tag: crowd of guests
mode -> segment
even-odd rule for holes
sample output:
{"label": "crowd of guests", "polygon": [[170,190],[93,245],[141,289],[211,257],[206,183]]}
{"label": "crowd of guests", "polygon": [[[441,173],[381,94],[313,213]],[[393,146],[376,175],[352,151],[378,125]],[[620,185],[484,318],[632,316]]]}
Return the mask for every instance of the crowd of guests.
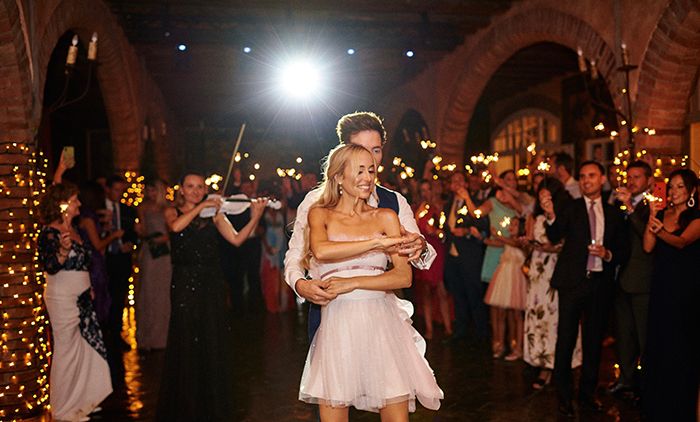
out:
{"label": "crowd of guests", "polygon": [[[624,178],[594,161],[585,161],[575,171],[572,157],[563,152],[549,157],[549,173],[535,173],[530,186],[519,186],[515,173],[509,169],[487,183],[481,170],[470,174],[454,173],[449,180],[425,180],[401,189],[407,196],[417,198],[413,203],[420,230],[439,255],[429,271],[414,270],[425,322],[425,337],[433,336],[434,303],[438,304],[447,344],[467,339],[490,340],[494,359],[523,360],[540,371],[531,387],[541,389],[553,380],[559,397],[559,411],[566,416],[574,416],[572,368],[582,366],[578,394],[580,408],[601,412],[602,406],[596,395],[603,342],[614,335],[620,376],[607,392],[637,401],[641,396],[645,414],[652,420],[694,420],[697,411],[699,367],[697,362],[698,340],[694,334],[700,314],[692,302],[700,290],[693,270],[700,255],[700,217],[697,175],[688,169],[677,169],[668,176],[667,190],[660,194],[649,164],[640,160],[628,164]],[[449,309],[449,299],[454,302],[454,326]]]}
{"label": "crowd of guests", "polygon": [[[490,345],[494,359],[523,360],[540,371],[531,386],[539,390],[554,381],[560,401],[559,412],[570,417],[574,414],[572,368],[582,366],[578,392],[579,406],[595,411],[603,410],[596,393],[602,345],[612,317],[621,376],[609,389],[610,393],[643,398],[645,413],[654,419],[690,420],[697,410],[698,389],[697,336],[698,307],[692,303],[700,288],[692,271],[700,252],[700,218],[697,175],[683,168],[669,174],[666,197],[655,197],[651,166],[639,160],[626,166],[626,184],[619,184],[617,174],[593,161],[583,162],[575,172],[573,158],[562,153],[549,157],[549,172],[533,174],[530,185],[524,187],[511,169],[500,174],[455,172],[447,179],[428,179],[398,187],[409,200],[419,231],[436,255],[429,269],[414,268],[414,298],[423,314],[425,338],[433,339],[436,319],[444,327],[443,342],[458,346],[467,339]],[[121,352],[129,348],[120,334],[134,260],[138,259],[139,281],[136,295],[137,345],[144,350],[167,348],[165,373],[176,378],[164,380],[160,403],[190,403],[189,414],[199,416],[203,407],[226,412],[223,362],[230,346],[221,331],[230,330],[230,318],[245,310],[278,312],[294,308],[294,292],[284,287],[284,258],[289,237],[288,229],[304,196],[318,184],[311,172],[298,183],[286,177],[261,193],[282,199],[281,210],[266,209],[256,201],[244,214],[203,219],[198,215],[206,207],[220,207],[220,202],[206,200],[207,188],[201,175],[189,172],[181,181],[176,204],[165,200],[165,184],[157,179],[147,183],[144,202],[136,210],[121,203],[128,182],[117,176],[76,186],[61,178],[69,166],[60,160],[54,182],[41,201],[40,210],[44,226],[37,241],[47,280],[45,297],[52,328],[54,350],[50,382],[53,414],[57,419],[78,420],[85,419],[124,377]],[[243,179],[238,171],[233,176],[233,192],[258,197],[258,183]],[[206,377],[208,387],[195,391],[183,381]],[[183,416],[169,414],[174,408],[161,405],[159,419],[173,421]],[[202,332],[210,321],[215,332]]]}
{"label": "crowd of guests", "polygon": [[[301,183],[287,181],[279,187],[283,208],[267,210],[263,219],[260,205],[253,206],[240,215],[218,214],[227,223],[212,224],[198,217],[183,225],[177,213],[214,204],[205,200],[208,189],[201,174],[193,173],[182,179],[176,202],[166,200],[166,183],[159,179],[146,180],[143,202],[136,208],[124,204],[129,183],[118,175],[83,183],[78,186],[63,177],[73,165],[62,156],[57,164],[53,182],[41,200],[40,217],[43,225],[37,243],[46,281],[46,303],[52,330],[53,355],[50,380],[52,412],[57,420],[87,420],[114,386],[124,382],[125,372],[122,353],[132,348],[123,334],[124,312],[131,300],[135,301],[136,344],[140,351],[168,349],[166,361],[173,369],[165,373],[180,374],[175,368],[192,368],[192,377],[211,372],[211,379],[231,374],[213,368],[201,368],[194,363],[210,360],[213,351],[221,351],[222,360],[229,351],[226,342],[192,347],[192,341],[220,338],[226,321],[247,311],[254,312],[267,308],[272,313],[294,308],[294,294],[283,286],[282,265],[288,237],[285,230],[291,208],[286,203],[297,201],[304,187],[317,184],[315,177],[306,176]],[[164,381],[163,402],[201,400],[187,388],[172,388],[183,383],[179,374],[177,380]],[[239,171],[231,191],[257,197],[257,184],[246,180],[241,183]],[[219,390],[214,397],[227,397],[222,383],[207,381]],[[216,309],[215,313],[202,316],[196,313],[199,308]],[[213,326],[210,336],[199,336],[202,326]],[[164,405],[161,419],[173,421]],[[202,228],[221,226],[222,235]],[[194,290],[202,291],[201,300],[192,300]],[[223,301],[220,306],[212,306],[212,300]],[[275,193],[272,185],[266,194]],[[223,284],[210,283],[219,278]],[[208,273],[215,266],[213,276]]]}

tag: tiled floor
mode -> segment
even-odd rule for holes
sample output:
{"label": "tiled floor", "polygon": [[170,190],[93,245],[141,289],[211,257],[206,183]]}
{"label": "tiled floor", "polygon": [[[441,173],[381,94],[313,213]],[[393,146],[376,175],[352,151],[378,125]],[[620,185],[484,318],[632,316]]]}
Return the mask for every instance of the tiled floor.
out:
{"label": "tiled floor", "polygon": [[[535,393],[530,386],[534,374],[522,361],[511,363],[500,360],[493,360],[487,349],[465,344],[445,346],[438,336],[428,344],[427,357],[445,394],[441,409],[435,413],[419,407],[410,419],[414,421],[558,421],[554,389],[549,388]],[[298,386],[307,349],[306,330],[306,312],[302,311],[279,314],[256,314],[236,319],[237,336],[239,340],[236,354],[231,357],[237,365],[236,396],[232,397],[237,407],[237,421],[314,421],[312,407],[297,400]],[[160,375],[163,365],[163,351],[142,352],[134,350],[125,353],[125,363],[128,371],[126,382],[104,403],[102,412],[94,416],[92,420],[106,421],[153,420],[158,394]],[[603,415],[581,413],[580,420],[604,421],[634,421],[639,419],[637,410],[629,404],[601,394],[607,410]],[[601,383],[609,382],[613,372],[612,351],[607,347],[601,372]],[[352,411],[350,420],[365,421],[379,421],[379,415]]]}

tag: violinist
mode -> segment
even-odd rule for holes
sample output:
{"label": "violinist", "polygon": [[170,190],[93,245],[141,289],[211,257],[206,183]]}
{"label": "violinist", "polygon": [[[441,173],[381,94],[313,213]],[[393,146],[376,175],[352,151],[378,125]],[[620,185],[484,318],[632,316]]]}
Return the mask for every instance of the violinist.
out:
{"label": "violinist", "polygon": [[221,212],[210,218],[202,218],[199,214],[203,209],[212,207],[218,210],[222,203],[221,199],[204,199],[207,192],[204,176],[196,173],[187,173],[182,179],[175,206],[166,209],[164,213],[170,236],[173,273],[171,292],[171,315],[166,353],[164,377],[162,381],[157,416],[158,421],[223,420],[233,420],[232,405],[231,341],[233,336],[226,300],[226,288],[220,262],[219,239],[223,239],[233,245],[240,246],[256,228],[268,200],[250,200],[250,220],[238,232]]}

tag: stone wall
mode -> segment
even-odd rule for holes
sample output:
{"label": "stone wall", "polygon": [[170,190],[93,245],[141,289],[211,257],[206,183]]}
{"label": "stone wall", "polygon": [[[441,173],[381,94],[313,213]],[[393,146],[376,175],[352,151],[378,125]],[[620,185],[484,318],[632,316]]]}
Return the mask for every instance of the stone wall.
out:
{"label": "stone wall", "polygon": [[647,139],[640,137],[639,143],[653,149],[680,152],[683,124],[692,85],[700,60],[700,15],[700,2],[688,0],[643,0],[585,0],[573,2],[544,0],[516,2],[505,14],[493,18],[491,25],[468,38],[462,46],[392,93],[386,100],[387,107],[386,116],[389,127],[411,106],[424,115],[442,154],[450,161],[461,163],[468,125],[475,107],[487,82],[500,65],[520,49],[539,42],[554,42],[575,50],[580,45],[586,56],[598,59],[598,67],[608,86],[617,106],[621,106],[620,91],[624,85],[619,73],[614,70],[619,65],[620,43],[626,42],[631,63],[641,64],[640,69],[631,74],[630,92],[637,103],[638,125],[656,128],[658,135]]}

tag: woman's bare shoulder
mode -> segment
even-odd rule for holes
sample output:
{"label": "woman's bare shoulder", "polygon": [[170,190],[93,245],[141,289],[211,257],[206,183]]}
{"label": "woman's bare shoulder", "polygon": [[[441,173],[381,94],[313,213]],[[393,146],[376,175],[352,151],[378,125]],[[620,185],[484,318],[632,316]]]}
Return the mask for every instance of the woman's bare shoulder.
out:
{"label": "woman's bare shoulder", "polygon": [[382,219],[384,221],[398,220],[398,215],[392,210],[388,208],[375,208],[370,211],[370,215],[374,218]]}
{"label": "woman's bare shoulder", "polygon": [[329,217],[329,211],[328,209],[323,207],[315,206],[310,209],[308,215],[308,219],[309,221],[316,220],[316,221],[325,219]]}

